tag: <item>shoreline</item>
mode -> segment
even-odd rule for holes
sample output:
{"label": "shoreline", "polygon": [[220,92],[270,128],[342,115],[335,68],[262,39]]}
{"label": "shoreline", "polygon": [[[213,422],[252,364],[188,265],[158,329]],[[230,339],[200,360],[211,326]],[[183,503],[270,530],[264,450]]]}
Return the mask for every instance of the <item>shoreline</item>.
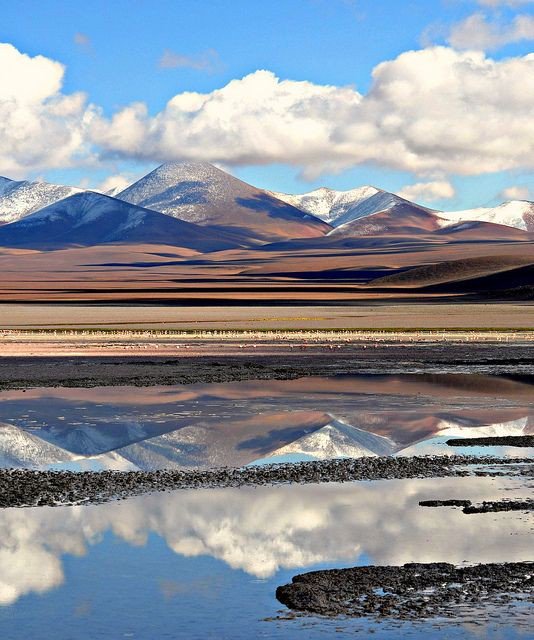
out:
{"label": "shoreline", "polygon": [[151,336],[141,339],[128,335],[122,340],[110,340],[108,336],[97,339],[73,334],[52,340],[44,333],[42,339],[22,341],[0,339],[0,389],[22,389],[36,387],[151,386],[256,380],[281,380],[312,376],[375,375],[413,373],[472,373],[488,375],[534,375],[534,340],[439,340],[433,335],[411,340],[392,340],[385,336],[354,340],[336,334],[316,341],[296,336],[283,340],[254,340],[244,339],[221,340],[220,335],[207,339],[176,339],[167,335],[161,341]]}
{"label": "shoreline", "polygon": [[[24,469],[0,469],[0,508],[98,504],[114,500],[124,499],[149,493],[185,489],[192,489],[312,483],[368,481],[373,480],[453,477],[507,475],[530,475],[533,461],[529,458],[502,458],[487,456],[454,456],[380,457],[349,458],[314,461],[204,470],[104,471],[73,472],[69,471],[40,471]],[[470,466],[477,469],[469,470]]]}

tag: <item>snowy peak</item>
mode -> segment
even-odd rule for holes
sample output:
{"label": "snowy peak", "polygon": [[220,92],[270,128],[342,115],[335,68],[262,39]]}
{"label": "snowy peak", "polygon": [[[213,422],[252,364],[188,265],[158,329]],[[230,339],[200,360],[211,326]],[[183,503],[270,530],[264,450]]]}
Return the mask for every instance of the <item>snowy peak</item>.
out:
{"label": "snowy peak", "polygon": [[44,182],[15,181],[4,177],[0,177],[0,224],[14,222],[40,209],[81,191],[79,188],[52,184]]}
{"label": "snowy peak", "polygon": [[[311,192],[299,195],[292,195],[277,193],[272,193],[277,197],[329,223],[335,228],[360,219],[385,211],[389,210],[398,205],[403,204],[417,206],[396,195],[371,186],[364,186],[346,191],[336,191],[324,187]],[[419,208],[429,211],[428,209],[421,207]]]}
{"label": "snowy peak", "polygon": [[444,212],[441,216],[454,223],[460,222],[471,221],[489,222],[516,228],[525,231],[534,232],[534,202],[517,200],[505,202],[495,207],[483,208],[477,208],[468,210],[449,212]]}
{"label": "snowy peak", "polygon": [[236,245],[220,234],[197,226],[96,192],[85,191],[70,196],[17,221],[0,227],[0,245],[8,247],[20,247],[48,249],[63,248],[70,246],[88,246],[107,243],[158,243],[193,249],[203,252],[234,247]]}
{"label": "snowy peak", "polygon": [[118,194],[117,197],[128,202],[196,223],[202,223],[205,217],[198,205],[222,202],[234,191],[241,191],[241,185],[248,186],[237,179],[208,163],[180,162],[169,162],[160,166]]}
{"label": "snowy peak", "polygon": [[303,454],[318,459],[327,459],[349,457],[372,457],[392,454],[396,447],[395,443],[385,437],[365,431],[334,418],[327,425],[284,446],[271,453],[267,458],[271,457],[284,456],[290,454]]}
{"label": "snowy peak", "polygon": [[269,192],[275,197],[319,218],[328,223],[333,223],[339,218],[343,216],[348,210],[364,201],[379,192],[379,189],[371,186],[365,186],[347,191],[338,191],[324,187],[315,190],[304,194],[295,195],[273,192]]}
{"label": "snowy peak", "polygon": [[184,162],[174,162],[161,165],[116,196],[125,201],[155,210],[173,217],[205,226],[210,225],[231,234],[245,245],[271,242],[293,238],[318,237],[329,231],[329,227],[318,219],[236,178],[208,163]]}

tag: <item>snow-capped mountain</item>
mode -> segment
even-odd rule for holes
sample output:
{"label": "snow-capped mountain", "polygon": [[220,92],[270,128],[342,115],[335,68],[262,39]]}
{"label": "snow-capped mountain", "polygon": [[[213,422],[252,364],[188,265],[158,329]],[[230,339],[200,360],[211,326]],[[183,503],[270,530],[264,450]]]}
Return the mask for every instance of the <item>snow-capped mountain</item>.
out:
{"label": "snow-capped mountain", "polygon": [[162,165],[117,195],[122,200],[163,213],[176,218],[225,231],[244,243],[271,242],[283,239],[305,237],[317,237],[326,234],[330,229],[324,222],[276,198],[270,194],[254,187],[207,163],[181,162],[170,162]]}
{"label": "snow-capped mountain", "polygon": [[275,192],[268,192],[275,197],[293,206],[311,214],[330,224],[336,224],[336,220],[342,217],[351,209],[363,203],[376,194],[381,191],[373,186],[365,186],[346,191],[338,191],[324,187],[315,190],[307,193],[295,195]]}
{"label": "snow-capped mountain", "polygon": [[[338,191],[323,187],[307,193],[296,195],[275,192],[271,192],[274,196],[323,220],[336,228],[372,215],[397,209],[402,205],[415,207],[419,210],[433,213],[443,220],[439,226],[468,222],[484,222],[511,227],[525,231],[534,231],[534,202],[524,201],[509,201],[495,207],[484,208],[484,207],[460,211],[448,211],[444,212],[427,208],[372,186],[365,186],[347,191]],[[375,227],[374,232],[381,232],[381,224],[369,222],[372,226],[367,229],[367,234]],[[450,227],[454,231],[459,228]]]}
{"label": "snow-capped mountain", "polygon": [[[360,211],[361,215],[348,220],[336,226],[328,235],[332,238],[342,238],[366,236],[393,235],[404,235],[408,236],[439,231],[449,223],[433,212],[417,205],[404,201],[400,201],[378,211],[370,213],[364,213]],[[346,215],[351,214],[350,210]]]}
{"label": "snow-capped mountain", "polygon": [[16,221],[40,209],[81,191],[79,188],[42,182],[16,181],[0,176],[0,224]]}
{"label": "snow-capped mountain", "polygon": [[0,423],[0,467],[13,467],[38,468],[72,460],[75,456],[69,452],[49,443],[19,427],[9,424]]}
{"label": "snow-capped mountain", "polygon": [[371,186],[364,186],[348,191],[337,191],[326,188],[321,188],[305,194],[293,195],[273,192],[274,196],[310,213],[336,227],[385,211],[402,204],[415,206],[425,211],[432,211],[426,208],[416,205],[396,195]]}
{"label": "snow-capped mountain", "polygon": [[327,459],[349,457],[370,457],[391,455],[396,449],[395,443],[385,437],[365,431],[336,419],[332,418],[331,422],[323,427],[292,442],[274,451],[267,456],[264,461],[274,457],[299,454],[309,456],[315,459]]}
{"label": "snow-capped mountain", "polygon": [[[477,426],[468,426],[447,420],[441,421],[438,425],[436,432],[430,437],[400,450],[396,453],[402,456],[442,454],[454,455],[458,453],[458,449],[446,445],[446,440],[450,438],[472,438],[518,436],[527,435],[529,431],[529,419],[526,417],[508,422]],[[524,450],[518,450],[516,455],[524,455]]]}
{"label": "snow-capped mountain", "polygon": [[477,208],[468,210],[449,212],[445,212],[439,215],[449,220],[455,222],[476,221],[488,222],[507,226],[530,232],[534,232],[534,202],[524,201],[507,201],[498,206],[491,208]]}
{"label": "snow-capped mountain", "polygon": [[195,249],[202,252],[233,247],[235,244],[225,238],[224,234],[201,228],[196,225],[107,196],[95,192],[85,191],[70,196],[23,218],[19,221],[0,226],[0,246],[12,247],[57,248],[80,245],[88,246],[106,243],[159,243]]}

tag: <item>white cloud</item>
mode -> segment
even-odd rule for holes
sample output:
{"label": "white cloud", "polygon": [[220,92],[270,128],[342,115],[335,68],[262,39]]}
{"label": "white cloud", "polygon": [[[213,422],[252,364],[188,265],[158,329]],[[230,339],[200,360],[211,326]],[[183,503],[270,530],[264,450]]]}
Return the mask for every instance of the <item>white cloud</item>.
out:
{"label": "white cloud", "polygon": [[353,87],[319,85],[311,82],[278,79],[272,72],[259,70],[209,93],[186,92],[175,95],[161,112],[151,115],[143,101],[128,105],[107,119],[96,106],[87,105],[84,94],[64,95],[61,90],[64,71],[62,64],[40,56],[30,58],[9,45],[0,45],[0,173],[16,177],[35,171],[94,162],[97,156],[102,167],[110,157],[157,162],[170,160],[204,160],[229,166],[253,164],[287,163],[301,168],[306,178],[343,170],[359,164],[371,163],[407,171],[425,177],[426,181],[437,180],[436,175],[475,175],[489,172],[534,168],[534,54],[497,61],[479,52],[437,47],[405,52],[392,60],[381,63],[374,69],[370,91],[363,96]]}
{"label": "white cloud", "polygon": [[344,169],[367,161],[428,176],[438,172],[471,175],[534,165],[534,54],[495,62],[480,52],[457,52],[444,46],[403,53],[394,60],[381,63],[373,70],[373,82],[368,95],[361,95],[354,88],[322,85],[279,79],[269,71],[258,71],[207,94],[188,92],[176,95],[159,114],[150,116],[144,103],[133,104],[119,112],[110,120],[100,119],[93,129],[94,141],[107,153],[152,161],[190,159],[214,161],[230,165],[284,162],[300,166],[307,176]]}
{"label": "white cloud", "polygon": [[452,184],[444,179],[440,181],[422,182],[406,186],[396,193],[401,197],[416,202],[422,201],[429,202],[445,199],[449,199],[455,196],[455,190]]}
{"label": "white cloud", "polygon": [[524,15],[518,15],[509,23],[504,23],[499,20],[490,20],[482,13],[475,13],[453,27],[448,37],[449,44],[458,49],[469,49],[486,50],[497,49],[508,44],[523,41],[534,40],[534,16]]}
{"label": "white cloud", "polygon": [[506,200],[528,200],[530,196],[530,189],[526,186],[510,186],[510,187],[503,189],[498,196]]}
{"label": "white cloud", "polygon": [[164,52],[158,63],[159,67],[164,69],[181,68],[188,68],[200,71],[204,71],[210,73],[214,72],[221,68],[222,64],[218,53],[214,49],[209,49],[196,55],[190,56],[185,55],[168,50]]}
{"label": "white cloud", "polygon": [[25,175],[28,171],[67,166],[73,162],[74,157],[84,151],[86,131],[93,112],[86,105],[85,96],[80,93],[65,95],[61,93],[64,71],[62,64],[42,56],[31,57],[21,53],[13,45],[0,43],[0,172],[16,177]]}
{"label": "white cloud", "polygon": [[95,189],[95,190],[105,194],[109,193],[112,195],[118,193],[123,190],[132,183],[133,180],[129,180],[124,174],[118,174],[114,175],[110,175],[101,182]]}

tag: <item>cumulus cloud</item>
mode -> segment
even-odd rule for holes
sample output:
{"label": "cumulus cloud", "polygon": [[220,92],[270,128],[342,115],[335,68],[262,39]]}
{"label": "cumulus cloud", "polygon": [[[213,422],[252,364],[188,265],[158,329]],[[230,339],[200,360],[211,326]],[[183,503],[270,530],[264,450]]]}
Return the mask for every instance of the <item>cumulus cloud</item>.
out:
{"label": "cumulus cloud", "polygon": [[31,170],[70,166],[76,156],[85,150],[87,127],[92,116],[92,110],[87,107],[84,94],[78,93],[67,95],[61,93],[64,73],[64,65],[40,55],[33,57],[20,53],[13,45],[0,43],[0,172],[13,176],[24,175]]}
{"label": "cumulus cloud", "polygon": [[259,70],[208,93],[186,92],[175,95],[159,113],[151,114],[143,101],[127,105],[108,118],[95,106],[87,105],[84,94],[62,94],[64,68],[60,63],[41,56],[30,58],[9,45],[0,45],[0,172],[15,177],[31,171],[91,162],[98,156],[100,164],[117,157],[154,163],[170,160],[204,160],[228,166],[254,164],[287,163],[299,167],[305,177],[314,178],[323,173],[337,172],[365,162],[407,171],[434,181],[436,175],[475,175],[488,172],[534,168],[534,54],[497,61],[479,51],[459,51],[446,47],[433,47],[401,54],[374,67],[370,90],[364,95],[351,86],[343,87],[277,78],[271,71]]}
{"label": "cumulus cloud", "polygon": [[479,52],[459,52],[444,46],[402,53],[396,59],[381,63],[374,69],[372,86],[365,96],[352,87],[319,85],[304,81],[281,80],[269,71],[257,71],[210,93],[185,92],[174,96],[160,113],[152,117],[143,103],[132,104],[118,112],[110,120],[100,119],[93,128],[93,139],[104,153],[153,161],[190,159],[214,161],[230,165],[284,162],[302,167],[305,175],[311,177],[368,162],[429,176],[437,172],[469,175],[534,166],[534,54],[496,61]]}
{"label": "cumulus cloud", "polygon": [[211,73],[220,69],[222,65],[218,52],[212,49],[210,49],[193,56],[189,56],[174,52],[170,50],[166,50],[163,54],[158,63],[159,67],[164,69],[185,68]]}
{"label": "cumulus cloud", "polygon": [[399,196],[409,200],[431,202],[444,199],[449,199],[455,196],[455,190],[452,184],[445,180],[440,181],[422,182],[406,186],[397,193]]}
{"label": "cumulus cloud", "polygon": [[528,200],[530,195],[530,189],[526,186],[511,186],[503,189],[498,196],[506,200]]}
{"label": "cumulus cloud", "polygon": [[133,180],[129,180],[124,174],[118,174],[114,175],[110,175],[103,180],[96,188],[95,190],[105,194],[109,194],[113,195],[118,193],[123,190],[133,182]]}
{"label": "cumulus cloud", "polygon": [[490,20],[482,13],[475,13],[453,27],[448,37],[449,44],[458,49],[471,49],[486,50],[497,49],[508,44],[524,41],[534,40],[534,16],[524,15],[518,15],[509,23],[504,23],[499,20]]}

